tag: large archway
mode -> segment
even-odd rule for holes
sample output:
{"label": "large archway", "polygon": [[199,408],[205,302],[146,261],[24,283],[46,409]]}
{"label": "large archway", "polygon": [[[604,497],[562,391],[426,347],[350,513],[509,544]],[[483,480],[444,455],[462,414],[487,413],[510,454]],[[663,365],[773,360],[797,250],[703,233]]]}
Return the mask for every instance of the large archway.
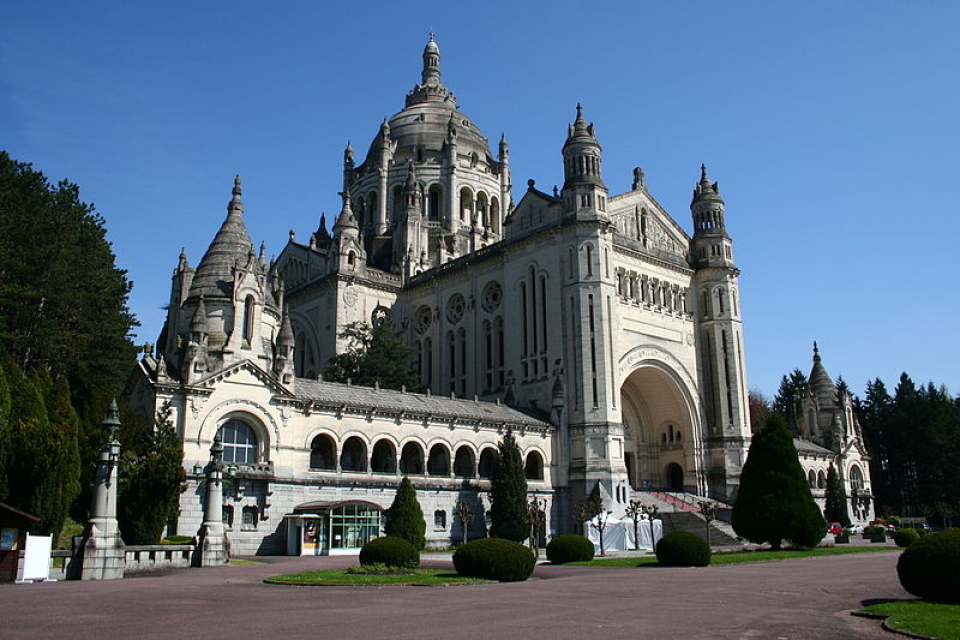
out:
{"label": "large archway", "polygon": [[699,492],[698,463],[695,452],[698,436],[691,395],[677,375],[666,366],[658,363],[642,364],[627,376],[621,389],[621,402],[624,430],[625,461],[631,486],[638,490]]}

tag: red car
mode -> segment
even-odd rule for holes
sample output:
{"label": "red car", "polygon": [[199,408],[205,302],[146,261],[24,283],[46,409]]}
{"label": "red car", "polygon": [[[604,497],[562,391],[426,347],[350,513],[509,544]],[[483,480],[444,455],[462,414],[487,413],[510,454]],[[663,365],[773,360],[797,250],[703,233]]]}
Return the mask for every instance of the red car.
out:
{"label": "red car", "polygon": [[828,532],[833,535],[839,535],[844,533],[844,528],[841,523],[835,522],[830,524]]}

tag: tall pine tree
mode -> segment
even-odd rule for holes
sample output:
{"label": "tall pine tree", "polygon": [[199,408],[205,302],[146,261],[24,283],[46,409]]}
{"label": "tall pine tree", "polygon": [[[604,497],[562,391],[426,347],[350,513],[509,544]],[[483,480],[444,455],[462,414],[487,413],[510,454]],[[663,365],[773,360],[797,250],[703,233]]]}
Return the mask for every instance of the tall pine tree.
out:
{"label": "tall pine tree", "polygon": [[851,523],[847,506],[847,502],[841,479],[835,466],[832,462],[828,470],[826,485],[826,492],[824,513],[827,523],[838,522],[845,527],[849,526]]}
{"label": "tall pine tree", "polygon": [[733,507],[732,523],[737,535],[756,543],[767,543],[778,550],[784,540],[805,547],[814,547],[826,534],[826,524],[812,496],[790,435],[781,416],[774,414],[769,417],[763,430],[754,436],[741,474],[739,490]]}
{"label": "tall pine tree", "polygon": [[498,445],[498,454],[491,486],[491,519],[490,536],[521,542],[529,537],[530,529],[530,516],[528,507],[526,474],[521,453],[512,432],[509,428]]}

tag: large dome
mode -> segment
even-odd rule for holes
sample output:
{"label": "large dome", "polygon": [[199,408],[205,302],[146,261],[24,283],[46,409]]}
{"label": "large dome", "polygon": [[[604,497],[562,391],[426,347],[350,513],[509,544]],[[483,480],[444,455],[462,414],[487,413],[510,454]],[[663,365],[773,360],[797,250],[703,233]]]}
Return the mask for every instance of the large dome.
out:
{"label": "large dome", "polygon": [[468,117],[457,109],[456,97],[440,81],[439,61],[440,55],[436,44],[431,37],[423,53],[424,64],[421,82],[407,95],[405,108],[390,118],[375,137],[365,158],[364,165],[371,166],[377,163],[383,143],[385,128],[394,146],[393,160],[396,166],[408,161],[423,162],[441,153],[450,136],[455,135],[460,154],[468,155],[476,154],[478,161],[493,162],[488,141]]}

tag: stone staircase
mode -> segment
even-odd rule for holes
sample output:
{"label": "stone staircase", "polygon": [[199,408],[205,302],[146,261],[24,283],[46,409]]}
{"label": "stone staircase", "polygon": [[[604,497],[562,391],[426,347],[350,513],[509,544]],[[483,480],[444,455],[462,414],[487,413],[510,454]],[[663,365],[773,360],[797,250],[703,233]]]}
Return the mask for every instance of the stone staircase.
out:
{"label": "stone staircase", "polygon": [[[663,522],[665,534],[674,531],[687,531],[705,539],[707,535],[705,518],[701,515],[698,505],[702,498],[688,493],[674,493],[633,491],[632,499],[637,500],[646,505],[652,504],[658,508],[659,516]],[[729,523],[731,509],[729,505],[718,503],[717,519],[710,523],[710,543],[712,547],[725,546],[735,546],[741,544]]]}

